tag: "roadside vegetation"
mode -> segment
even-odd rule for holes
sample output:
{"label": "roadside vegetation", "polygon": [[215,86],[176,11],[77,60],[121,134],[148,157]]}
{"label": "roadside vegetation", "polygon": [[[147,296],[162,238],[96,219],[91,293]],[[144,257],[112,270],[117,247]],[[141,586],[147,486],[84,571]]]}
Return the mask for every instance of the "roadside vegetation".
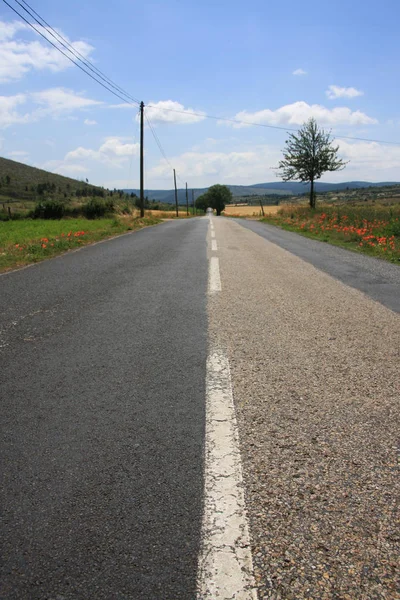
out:
{"label": "roadside vegetation", "polygon": [[[112,190],[90,185],[88,180],[79,181],[31,167],[8,159],[0,158],[0,272],[40,261],[100,240],[161,222],[164,219],[176,218],[175,209],[172,205],[153,201],[145,198],[145,218],[139,218],[139,198],[133,193],[128,194],[121,190]],[[188,215],[181,205],[177,218],[186,218],[195,212],[191,206]]]}
{"label": "roadside vegetation", "polygon": [[275,214],[269,214],[260,220],[275,225],[287,230],[299,233],[315,239],[388,260],[396,263],[400,261],[400,204],[389,206],[381,205],[369,206],[321,205],[313,210],[306,206],[288,206],[280,208]]}
{"label": "roadside vegetation", "polygon": [[0,222],[0,272],[2,272],[46,259],[83,246],[124,233],[160,223],[161,219],[149,214],[142,219],[132,215],[121,215],[117,216],[97,219],[76,218],[55,220],[45,219],[31,219],[11,220],[7,222]]}

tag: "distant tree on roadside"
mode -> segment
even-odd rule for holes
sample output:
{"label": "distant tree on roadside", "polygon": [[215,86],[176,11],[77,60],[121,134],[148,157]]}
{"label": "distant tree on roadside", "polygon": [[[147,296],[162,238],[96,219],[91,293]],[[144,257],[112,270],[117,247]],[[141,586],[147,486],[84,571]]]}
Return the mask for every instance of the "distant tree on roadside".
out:
{"label": "distant tree on roadside", "polygon": [[314,182],[318,179],[326,172],[338,171],[344,169],[347,163],[337,156],[339,147],[333,145],[333,141],[330,134],[321,129],[314,118],[310,118],[296,134],[290,134],[283,152],[283,160],[279,162],[278,170],[278,174],[284,181],[297,180],[310,184],[310,207],[315,209],[316,203],[316,198],[314,190]]}
{"label": "distant tree on roadside", "polygon": [[201,195],[196,199],[195,203],[196,209],[206,212],[206,211],[209,206],[209,202],[207,197],[207,193]]}
{"label": "distant tree on roadside", "polygon": [[210,187],[206,193],[208,201],[210,207],[216,210],[218,217],[224,209],[226,205],[232,202],[232,193],[228,187],[224,185],[217,184]]}

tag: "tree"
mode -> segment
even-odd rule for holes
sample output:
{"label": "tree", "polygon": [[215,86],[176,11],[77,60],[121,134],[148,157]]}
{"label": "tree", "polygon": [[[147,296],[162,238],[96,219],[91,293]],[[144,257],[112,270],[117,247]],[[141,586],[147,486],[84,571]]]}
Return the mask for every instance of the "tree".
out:
{"label": "tree", "polygon": [[314,191],[314,182],[318,179],[326,172],[331,172],[344,169],[347,163],[337,157],[339,146],[333,146],[330,134],[319,128],[315,119],[311,117],[296,134],[290,134],[289,138],[286,142],[286,146],[283,152],[284,159],[279,162],[278,170],[280,175],[284,181],[297,180],[310,183],[310,207],[315,209],[316,203],[316,199]]}
{"label": "tree", "polygon": [[218,217],[221,213],[224,209],[226,205],[232,201],[232,193],[228,187],[224,185],[217,184],[210,187],[206,193],[206,195],[210,207],[216,210]]}
{"label": "tree", "polygon": [[201,210],[205,213],[206,211],[209,206],[209,201],[207,195],[207,193],[201,195],[196,199],[195,203],[196,209]]}

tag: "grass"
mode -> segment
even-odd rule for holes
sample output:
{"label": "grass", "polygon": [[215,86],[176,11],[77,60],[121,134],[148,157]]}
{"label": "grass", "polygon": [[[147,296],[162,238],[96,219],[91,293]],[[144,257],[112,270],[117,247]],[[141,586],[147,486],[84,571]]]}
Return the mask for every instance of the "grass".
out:
{"label": "grass", "polygon": [[79,247],[124,233],[160,223],[161,219],[151,215],[142,219],[128,215],[114,218],[108,218],[93,220],[88,220],[83,218],[75,219],[50,220],[30,219],[0,222],[0,273],[5,271],[49,258]]}
{"label": "grass", "polygon": [[262,221],[275,225],[287,230],[296,232],[315,239],[388,260],[396,263],[400,261],[400,205],[388,206],[382,205],[368,206],[362,205],[344,206],[320,205],[313,211],[307,206],[290,206],[282,208],[274,215],[267,215]]}

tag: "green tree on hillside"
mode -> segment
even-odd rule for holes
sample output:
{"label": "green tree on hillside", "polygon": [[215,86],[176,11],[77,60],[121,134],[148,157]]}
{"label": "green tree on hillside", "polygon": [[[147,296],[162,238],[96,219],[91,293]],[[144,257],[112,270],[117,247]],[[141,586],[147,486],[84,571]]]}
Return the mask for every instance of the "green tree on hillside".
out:
{"label": "green tree on hillside", "polygon": [[339,147],[333,145],[330,134],[319,128],[315,119],[311,117],[296,134],[290,134],[283,152],[283,160],[279,162],[278,171],[279,176],[285,181],[294,180],[300,180],[301,182],[310,183],[310,207],[315,209],[316,203],[316,198],[314,190],[314,182],[318,179],[326,172],[331,172],[344,169],[347,163],[337,157]]}

